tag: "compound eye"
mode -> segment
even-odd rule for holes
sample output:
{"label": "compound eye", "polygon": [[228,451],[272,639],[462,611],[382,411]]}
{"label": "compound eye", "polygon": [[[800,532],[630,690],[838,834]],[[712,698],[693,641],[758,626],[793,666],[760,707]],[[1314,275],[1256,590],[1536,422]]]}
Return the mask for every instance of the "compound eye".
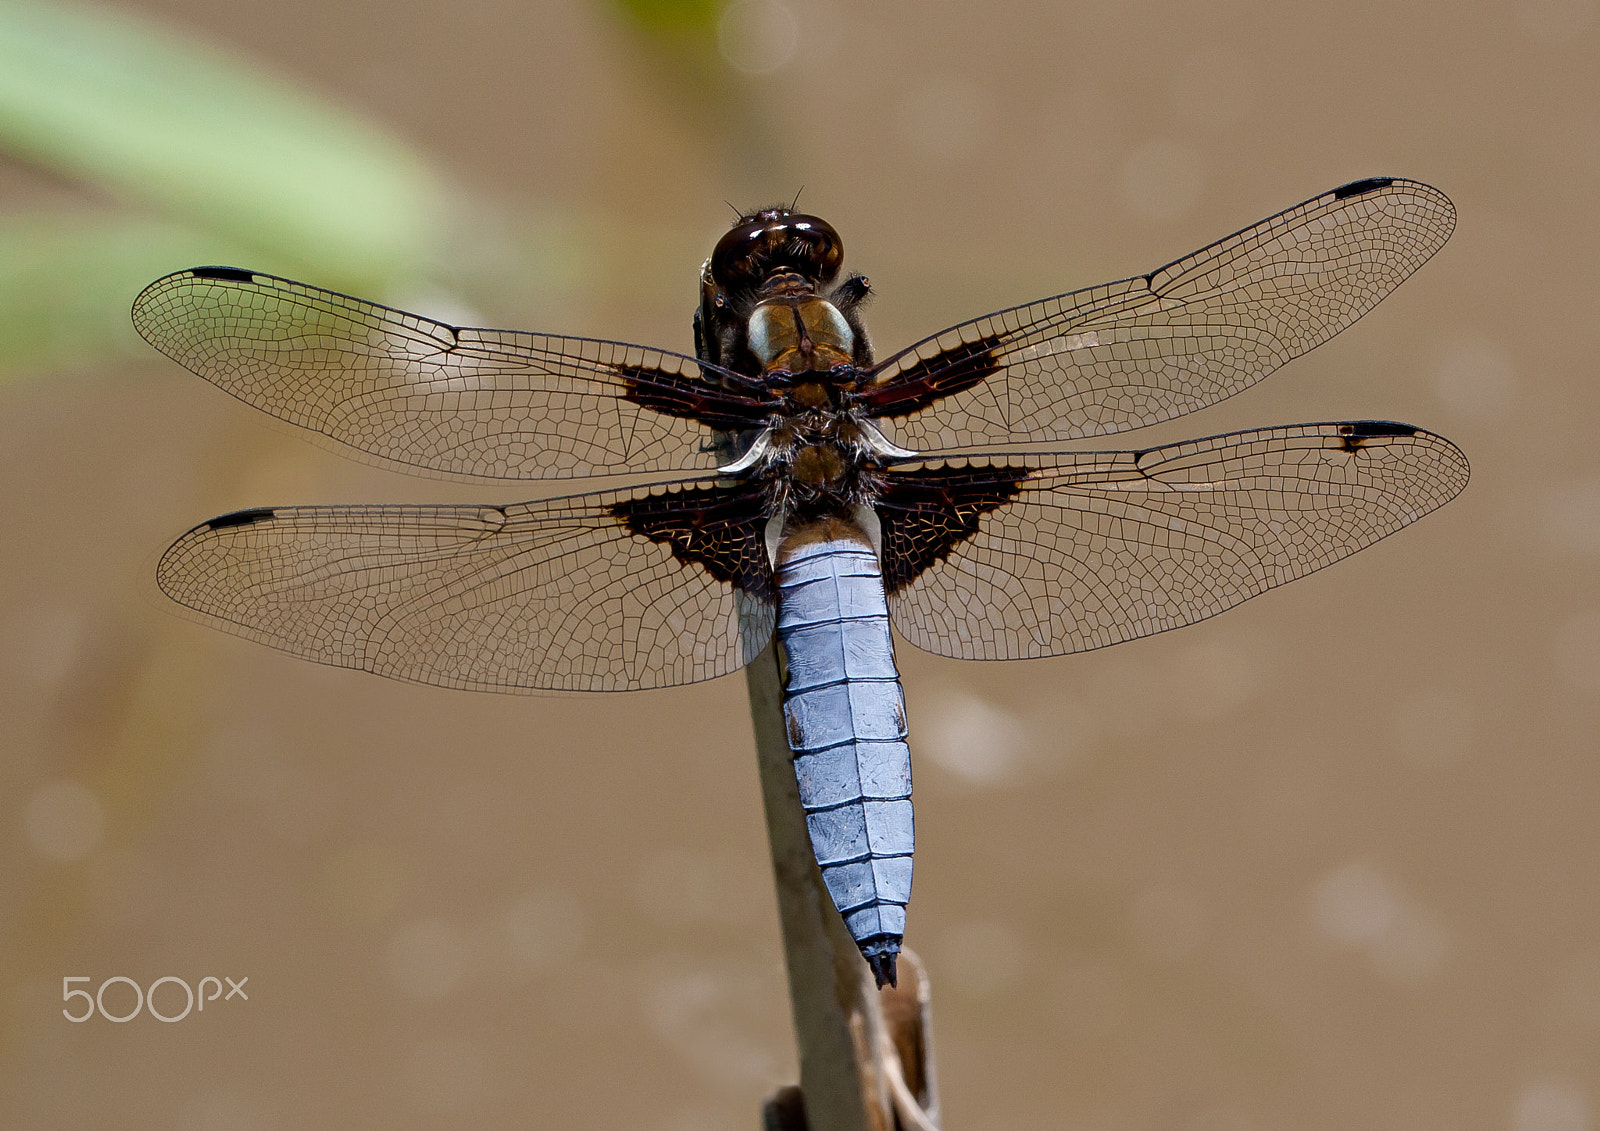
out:
{"label": "compound eye", "polygon": [[819,285],[827,285],[837,276],[843,261],[842,239],[831,225],[817,217],[806,215],[790,216],[790,237],[792,246],[803,249],[810,269],[802,272]]}
{"label": "compound eye", "polygon": [[760,280],[751,278],[755,269],[754,261],[760,254],[770,221],[757,220],[740,223],[727,232],[718,242],[709,261],[711,277],[722,289],[741,288],[754,285]]}
{"label": "compound eye", "polygon": [[770,210],[744,219],[721,238],[711,256],[710,269],[714,282],[729,290],[755,288],[776,272],[787,270],[797,272],[817,285],[825,285],[837,275],[843,259],[842,240],[828,222],[813,216]]}

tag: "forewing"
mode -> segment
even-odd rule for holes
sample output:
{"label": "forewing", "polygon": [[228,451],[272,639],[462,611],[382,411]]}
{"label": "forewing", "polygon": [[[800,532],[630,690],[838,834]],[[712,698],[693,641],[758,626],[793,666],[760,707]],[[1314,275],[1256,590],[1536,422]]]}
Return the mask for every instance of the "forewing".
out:
{"label": "forewing", "polygon": [[1443,193],[1419,182],[1382,178],[1345,185],[1266,220],[1147,275],[1050,298],[957,325],[882,362],[862,395],[866,413],[895,418],[895,442],[919,451],[1087,437],[1125,431],[1182,415],[1229,397],[1338,333],[1370,310],[1442,246],[1454,228],[1455,210]]}
{"label": "forewing", "polygon": [[696,682],[737,670],[764,648],[774,625],[758,493],[746,486],[705,485],[655,493],[603,492],[512,506],[368,506],[290,507],[238,512],[196,527],[167,550],[156,569],[161,589],[220,628],[304,658],[419,683],[489,691],[638,689]]}
{"label": "forewing", "polygon": [[713,431],[738,431],[757,426],[769,409],[764,399],[724,384],[744,379],[670,352],[609,341],[450,325],[272,276],[227,268],[198,268],[164,277],[142,292],[132,308],[135,327],[146,340],[177,362],[256,408],[381,461],[408,470],[497,479],[534,479],[714,468],[720,456],[707,448]]}
{"label": "forewing", "polygon": [[1297,425],[1230,434],[1138,452],[1055,454],[988,465],[906,465],[906,474],[893,475],[878,507],[893,624],[904,637],[927,651],[959,658],[1004,659],[1050,656],[1098,648],[1196,622],[1354,553],[1442,505],[1465,487],[1469,469],[1464,455],[1443,437],[1396,423],[1358,422]]}

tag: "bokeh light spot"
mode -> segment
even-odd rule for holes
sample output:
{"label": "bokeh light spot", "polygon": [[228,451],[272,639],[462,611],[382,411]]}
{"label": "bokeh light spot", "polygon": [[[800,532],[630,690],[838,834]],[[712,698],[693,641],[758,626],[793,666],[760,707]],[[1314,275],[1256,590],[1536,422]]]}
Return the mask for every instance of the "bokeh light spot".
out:
{"label": "bokeh light spot", "polygon": [[587,935],[587,919],[583,909],[574,898],[562,891],[528,893],[515,901],[505,914],[504,924],[513,956],[526,971],[542,971],[566,965],[577,956]]}
{"label": "bokeh light spot", "polygon": [[725,9],[718,23],[718,44],[724,59],[736,70],[749,75],[767,74],[780,69],[794,57],[799,41],[799,22],[789,5],[781,0],[737,0]]}
{"label": "bokeh light spot", "polygon": [[1316,886],[1313,895],[1314,920],[1325,936],[1340,944],[1352,946],[1371,943],[1390,929],[1400,913],[1399,898],[1387,880],[1371,866],[1362,862],[1350,862],[1327,873]]}
{"label": "bokeh light spot", "polygon": [[1001,785],[1014,778],[1028,746],[1027,728],[1013,713],[982,698],[958,691],[951,691],[928,705],[917,721],[916,754],[952,774],[966,784],[977,786]]}
{"label": "bokeh light spot", "polygon": [[1312,888],[1310,907],[1313,922],[1321,934],[1338,944],[1363,951],[1374,971],[1395,982],[1413,983],[1435,975],[1450,952],[1450,937],[1425,908],[1411,900],[1375,866],[1362,861],[1352,861],[1331,870]]}
{"label": "bokeh light spot", "polygon": [[1512,1131],[1589,1131],[1591,1120],[1589,1103],[1583,1092],[1568,1082],[1556,1079],[1546,1079],[1531,1083],[1522,1089],[1514,1102],[1512,1120]]}

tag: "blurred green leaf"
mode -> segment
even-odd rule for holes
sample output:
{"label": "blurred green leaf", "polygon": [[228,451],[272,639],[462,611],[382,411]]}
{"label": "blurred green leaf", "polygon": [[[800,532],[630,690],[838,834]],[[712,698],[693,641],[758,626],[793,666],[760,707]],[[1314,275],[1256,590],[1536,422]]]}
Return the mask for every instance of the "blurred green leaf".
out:
{"label": "blurred green leaf", "polygon": [[604,7],[618,14],[638,52],[633,65],[643,72],[643,78],[662,101],[675,105],[707,140],[726,147],[720,159],[744,168],[754,176],[769,181],[773,170],[785,161],[781,131],[772,129],[767,113],[752,102],[750,83],[730,66],[718,37],[723,14],[735,5],[728,0],[600,0]]}
{"label": "blurred green leaf", "polygon": [[118,350],[142,357],[148,353],[132,329],[128,312],[133,298],[147,283],[170,271],[203,263],[238,260],[245,252],[227,242],[174,224],[113,214],[55,213],[0,216],[0,363],[8,370],[86,362]]}
{"label": "blurred green leaf", "polygon": [[722,7],[720,0],[610,0],[611,4],[640,29],[650,33],[678,35],[689,33],[708,35],[714,32]]}
{"label": "blurred green leaf", "polygon": [[[442,188],[423,160],[403,143],[265,74],[247,62],[110,9],[0,0],[0,145],[21,157],[135,198],[203,228],[227,234],[242,245],[308,265],[323,281],[360,291],[382,291],[392,276],[412,270],[430,254],[443,204]],[[129,240],[140,225],[134,221],[117,238]]]}

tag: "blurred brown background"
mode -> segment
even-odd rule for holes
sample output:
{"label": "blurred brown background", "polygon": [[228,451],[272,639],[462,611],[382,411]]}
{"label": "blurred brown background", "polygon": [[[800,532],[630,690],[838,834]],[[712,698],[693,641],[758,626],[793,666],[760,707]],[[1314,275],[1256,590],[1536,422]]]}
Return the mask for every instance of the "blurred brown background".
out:
{"label": "blurred brown background", "polygon": [[[1600,13],[1594,0],[1531,0],[1468,5],[770,0],[729,10],[500,0],[217,3],[146,0],[118,7],[380,128],[437,176],[442,207],[408,262],[365,284],[371,296],[483,322],[689,348],[698,265],[737,206],[791,199],[832,220],[879,293],[868,317],[880,350],[1005,305],[1146,270],[1334,185],[1369,175],[1404,175],[1439,185],[1459,207],[1457,235],[1415,278],[1353,329],[1234,401],[1137,436],[1129,447],[1263,424],[1378,416],[1443,431],[1473,460],[1474,482],[1446,509],[1352,560],[1196,627],[1085,656],[995,666],[901,652],[917,759],[918,871],[907,940],[931,965],[945,1125],[1097,1131],[1369,1128],[1582,1131],[1600,1126],[1600,506],[1595,354],[1600,346]],[[0,1126],[23,1128],[635,1127],[673,1131],[756,1127],[761,1097],[797,1073],[743,680],[617,697],[519,698],[420,689],[299,662],[186,622],[149,590],[153,555],[195,521],[242,506],[343,501],[516,501],[540,490],[403,480],[304,444],[116,329],[101,353],[18,362],[0,387],[0,747]],[[246,993],[174,1023],[63,1019],[62,977],[155,979],[247,976]],[[157,216],[149,200],[20,152],[0,160],[0,211]],[[247,254],[201,237],[142,275]],[[106,1010],[131,1008],[132,989],[111,985]]]}

